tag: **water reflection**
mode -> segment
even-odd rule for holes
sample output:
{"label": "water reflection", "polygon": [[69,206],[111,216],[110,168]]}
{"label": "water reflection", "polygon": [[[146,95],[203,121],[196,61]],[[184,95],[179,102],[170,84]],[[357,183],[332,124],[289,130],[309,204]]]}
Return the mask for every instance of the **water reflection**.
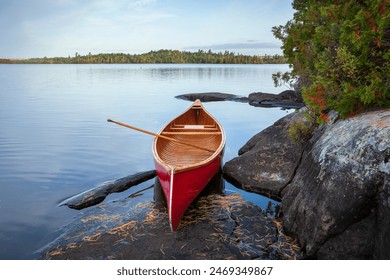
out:
{"label": "water reflection", "polygon": [[[106,118],[118,119],[151,131],[157,131],[175,116],[189,107],[186,101],[174,99],[174,96],[190,92],[224,92],[245,96],[256,91],[279,93],[280,89],[273,88],[272,73],[289,69],[287,65],[87,65],[0,65],[0,142],[0,249],[0,259],[15,258],[28,258],[32,253],[31,247],[38,248],[50,241],[48,237],[58,228],[70,221],[76,212],[65,207],[58,208],[57,203],[67,197],[83,191],[90,186],[138,172],[155,168],[151,151],[152,137],[107,125]],[[224,160],[229,160],[237,155],[238,149],[252,136],[286,114],[278,109],[263,109],[236,102],[215,102],[204,105],[223,125],[227,138]],[[153,190],[145,190],[142,196],[135,197],[134,201],[149,201],[153,199]],[[259,196],[243,193],[244,197],[260,205],[265,204]],[[225,181],[225,191],[241,192]],[[131,190],[136,191],[150,186],[154,182],[149,182]],[[110,200],[126,194],[110,195]]]}
{"label": "water reflection", "polygon": [[153,69],[146,68],[142,68],[142,71],[146,71],[145,75],[149,76],[148,70],[150,72],[150,76],[155,79],[164,79],[177,80],[185,78],[186,79],[195,77],[199,80],[224,79],[223,80],[242,78],[248,78],[248,74],[250,78],[254,78],[259,76],[256,68],[246,67],[245,74],[238,66],[232,67],[226,66],[222,67],[212,66],[205,66],[199,67],[199,65],[192,65],[194,66],[178,67],[171,67],[151,68]]}

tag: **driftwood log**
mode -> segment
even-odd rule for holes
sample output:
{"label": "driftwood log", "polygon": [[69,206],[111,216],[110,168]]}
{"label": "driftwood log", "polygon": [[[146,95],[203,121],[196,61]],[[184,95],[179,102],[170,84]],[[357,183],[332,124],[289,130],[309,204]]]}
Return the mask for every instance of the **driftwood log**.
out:
{"label": "driftwood log", "polygon": [[104,200],[110,193],[116,193],[124,191],[131,187],[153,178],[156,176],[156,171],[154,170],[147,171],[141,172],[121,178],[104,182],[93,188],[71,197],[64,200],[58,206],[66,205],[70,208],[79,210],[84,208],[98,204]]}

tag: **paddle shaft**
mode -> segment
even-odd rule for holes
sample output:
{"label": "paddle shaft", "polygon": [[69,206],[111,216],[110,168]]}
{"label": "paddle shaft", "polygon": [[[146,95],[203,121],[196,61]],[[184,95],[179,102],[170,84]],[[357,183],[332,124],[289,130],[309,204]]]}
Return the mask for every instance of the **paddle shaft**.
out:
{"label": "paddle shaft", "polygon": [[107,119],[108,122],[111,122],[127,128],[128,128],[144,133],[157,137],[165,139],[171,141],[181,144],[189,146],[195,148],[210,152],[214,153],[215,151],[202,147],[185,142],[169,137],[142,129],[137,127],[126,124],[121,122],[115,121],[111,119]]}

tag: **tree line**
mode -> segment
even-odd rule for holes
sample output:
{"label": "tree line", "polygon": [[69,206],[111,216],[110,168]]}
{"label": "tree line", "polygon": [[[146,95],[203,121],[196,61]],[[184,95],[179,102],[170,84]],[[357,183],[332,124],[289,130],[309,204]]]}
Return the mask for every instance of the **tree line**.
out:
{"label": "tree line", "polygon": [[141,54],[109,53],[80,55],[78,52],[73,56],[63,57],[19,59],[15,60],[9,59],[0,59],[0,63],[29,64],[130,64],[145,63],[158,64],[162,63],[183,64],[196,64],[200,63],[205,64],[282,64],[288,62],[282,55],[267,55],[261,56],[255,55],[253,56],[238,54],[228,51],[215,53],[210,50],[208,51],[198,50],[197,52],[193,52],[174,50],[159,50],[157,51],[151,51],[147,53]]}

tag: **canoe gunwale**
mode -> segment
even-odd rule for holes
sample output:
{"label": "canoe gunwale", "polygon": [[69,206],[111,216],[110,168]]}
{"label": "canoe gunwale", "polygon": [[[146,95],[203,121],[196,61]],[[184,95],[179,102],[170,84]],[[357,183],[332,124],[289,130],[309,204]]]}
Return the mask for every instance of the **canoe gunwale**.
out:
{"label": "canoe gunwale", "polygon": [[[171,120],[157,133],[162,136],[165,131],[177,138],[171,141],[159,137],[155,137],[152,148],[157,174],[159,180],[167,202],[169,220],[172,231],[176,230],[184,213],[188,207],[220,169],[226,141],[226,137],[222,127],[218,121],[204,108],[198,99],[185,111]],[[186,145],[191,143],[190,147]]]}
{"label": "canoe gunwale", "polygon": [[[200,109],[204,111],[208,116],[212,118],[215,123],[216,131],[212,132],[209,131],[205,132],[186,132],[182,133],[178,132],[178,134],[189,135],[193,134],[194,135],[210,135],[214,134],[217,135],[221,135],[221,140],[219,144],[217,149],[212,153],[210,151],[210,156],[203,160],[198,162],[185,165],[179,167],[174,165],[168,165],[165,161],[161,159],[157,150],[157,145],[158,137],[155,138],[153,142],[153,154],[155,161],[157,161],[159,165],[165,168],[168,173],[173,170],[175,174],[199,168],[208,164],[214,160],[219,157],[222,159],[224,149],[226,141],[226,137],[223,129],[221,125],[203,106],[199,100],[197,100],[186,110],[181,114],[177,116],[167,123],[158,133],[160,135],[164,135],[164,130],[180,116],[184,114],[193,109]],[[173,134],[177,132],[171,132],[168,134]]]}

